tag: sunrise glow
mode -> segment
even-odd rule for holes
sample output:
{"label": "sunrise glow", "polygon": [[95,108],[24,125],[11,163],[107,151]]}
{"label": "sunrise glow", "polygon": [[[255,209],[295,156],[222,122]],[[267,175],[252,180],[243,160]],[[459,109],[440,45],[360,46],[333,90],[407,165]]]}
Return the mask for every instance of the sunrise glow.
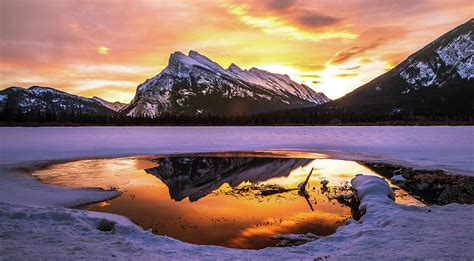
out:
{"label": "sunrise glow", "polygon": [[187,1],[108,1],[83,3],[74,1],[31,1],[27,2],[6,0],[2,2],[2,9],[11,11],[2,13],[1,34],[2,50],[9,50],[0,54],[0,89],[15,85],[25,87],[33,85],[49,86],[79,95],[103,97],[107,100],[129,102],[133,97],[137,85],[159,73],[167,64],[171,52],[195,50],[215,61],[225,68],[234,63],[245,69],[255,67],[287,75],[297,82],[303,83],[333,99],[340,97],[392,68],[409,55],[450,29],[468,20],[472,15],[472,3],[468,0],[442,1],[431,0],[415,1],[378,1],[376,6],[367,0],[349,1],[253,0]]}
{"label": "sunrise glow", "polygon": [[98,47],[97,48],[97,52],[100,54],[105,55],[109,53],[110,49],[110,48],[104,46],[100,46]]}

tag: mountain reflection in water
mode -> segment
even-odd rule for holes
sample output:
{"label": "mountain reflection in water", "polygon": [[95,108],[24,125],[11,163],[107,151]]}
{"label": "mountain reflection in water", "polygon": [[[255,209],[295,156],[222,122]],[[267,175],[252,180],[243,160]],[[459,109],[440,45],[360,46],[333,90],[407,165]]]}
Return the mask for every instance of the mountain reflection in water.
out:
{"label": "mountain reflection in water", "polygon": [[226,183],[231,187],[235,187],[245,182],[256,183],[277,177],[287,177],[291,171],[299,167],[302,167],[310,163],[312,159],[277,158],[243,157],[169,157],[158,159],[158,167],[147,169],[145,171],[150,174],[154,175],[167,185],[171,198],[177,201],[180,201],[188,197],[191,202],[198,200]]}

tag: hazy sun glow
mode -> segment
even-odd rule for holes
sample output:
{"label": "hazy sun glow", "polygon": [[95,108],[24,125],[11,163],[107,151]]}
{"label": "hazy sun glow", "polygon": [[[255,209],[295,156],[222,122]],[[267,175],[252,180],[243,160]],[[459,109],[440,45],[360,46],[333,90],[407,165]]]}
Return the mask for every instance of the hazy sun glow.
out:
{"label": "hazy sun glow", "polygon": [[103,46],[98,46],[97,48],[97,52],[100,54],[104,55],[109,53],[110,49],[110,48]]}
{"label": "hazy sun glow", "polygon": [[243,68],[256,67],[270,71],[288,75],[294,80],[307,85],[319,92],[323,92],[331,98],[338,98],[392,68],[409,55],[444,33],[472,17],[472,0],[419,0],[380,1],[362,0],[347,1],[333,0],[310,1],[298,0],[246,0],[158,1],[142,0],[132,1],[122,0],[110,1],[0,0],[0,87],[41,85],[54,87],[75,94],[87,96],[99,96],[112,101],[130,102],[138,84],[157,74],[166,66],[170,52],[196,50],[225,67],[233,62]]}

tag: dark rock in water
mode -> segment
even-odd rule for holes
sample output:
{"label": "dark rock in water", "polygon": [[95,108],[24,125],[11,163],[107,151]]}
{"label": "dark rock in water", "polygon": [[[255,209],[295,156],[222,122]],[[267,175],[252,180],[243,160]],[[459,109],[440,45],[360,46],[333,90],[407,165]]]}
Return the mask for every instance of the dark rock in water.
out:
{"label": "dark rock in water", "polygon": [[260,191],[260,195],[263,196],[268,196],[283,193],[295,190],[297,189],[288,189],[278,185],[274,184],[270,184],[268,185],[260,185],[254,186]]}
{"label": "dark rock in water", "polygon": [[361,218],[362,214],[359,209],[359,205],[360,203],[356,196],[352,193],[350,194],[340,194],[333,198],[335,199],[341,204],[342,204],[351,208],[351,213],[352,217],[354,220],[358,220]]}
{"label": "dark rock in water", "polygon": [[116,222],[105,219],[102,219],[97,226],[97,229],[101,231],[107,232],[112,231],[115,227],[115,223]]}
{"label": "dark rock in water", "polygon": [[287,247],[296,246],[290,242],[291,241],[286,240],[282,240],[275,245],[278,247]]}
{"label": "dark rock in water", "polygon": [[275,235],[270,238],[274,240],[279,240],[279,242],[275,245],[278,247],[289,247],[301,245],[310,242],[317,240],[321,237],[311,233],[307,233],[305,234],[285,234]]}
{"label": "dark rock in water", "polygon": [[421,191],[428,190],[429,190],[430,187],[429,182],[425,181],[426,180],[422,180],[418,183],[416,183],[416,185],[417,189]]}

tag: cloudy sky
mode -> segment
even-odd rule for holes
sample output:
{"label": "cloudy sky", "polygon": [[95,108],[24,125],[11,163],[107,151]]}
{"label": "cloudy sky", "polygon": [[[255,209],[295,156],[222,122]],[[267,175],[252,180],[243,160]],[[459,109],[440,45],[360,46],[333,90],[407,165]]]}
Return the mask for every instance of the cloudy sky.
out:
{"label": "cloudy sky", "polygon": [[157,74],[166,66],[170,52],[196,50],[225,67],[233,62],[244,68],[258,67],[269,71],[288,74],[292,78],[326,94],[331,98],[337,98],[390,69],[409,55],[449,30],[470,19],[474,11],[472,0],[286,0],[45,0],[0,0],[0,90],[9,86],[28,87],[32,85],[50,86],[79,95],[90,96],[97,95],[109,100],[130,101],[138,84]]}

